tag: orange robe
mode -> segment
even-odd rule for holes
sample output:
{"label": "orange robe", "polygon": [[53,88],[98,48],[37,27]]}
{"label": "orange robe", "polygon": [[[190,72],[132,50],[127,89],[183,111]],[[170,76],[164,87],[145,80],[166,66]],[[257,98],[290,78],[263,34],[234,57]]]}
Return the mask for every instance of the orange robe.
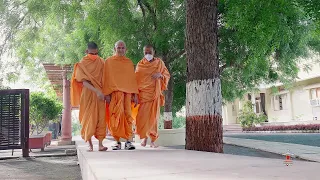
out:
{"label": "orange robe", "polygon": [[105,63],[104,67],[103,88],[103,93],[106,95],[111,95],[111,101],[109,105],[107,105],[106,112],[106,121],[110,132],[116,141],[119,141],[121,138],[129,140],[132,136],[132,131],[133,119],[131,115],[131,110],[132,94],[138,94],[138,89],[134,69],[134,65],[132,61],[127,57],[114,55],[108,58]]}
{"label": "orange robe", "polygon": [[[152,63],[143,58],[137,65],[136,71],[136,75],[139,92],[139,107],[134,109],[133,113],[135,117],[135,111],[137,111],[136,120],[136,132],[140,137],[142,139],[147,138],[148,135],[153,142],[157,140],[158,136],[158,121],[160,114],[160,106],[164,106],[164,96],[162,92],[167,89],[168,82],[170,78],[170,74],[162,60],[157,57]],[[163,79],[152,79],[152,75],[159,72],[163,75]]]}
{"label": "orange robe", "polygon": [[98,56],[94,61],[87,56],[85,56],[80,62],[75,64],[73,74],[71,80],[71,106],[80,106],[79,113],[79,119],[82,127],[81,130],[81,136],[86,142],[91,139],[94,135],[97,139],[102,140],[106,137],[105,108],[105,103],[103,100],[99,100],[96,93],[89,89],[83,86],[83,81],[88,81],[94,87],[102,92],[102,83],[104,60]]}

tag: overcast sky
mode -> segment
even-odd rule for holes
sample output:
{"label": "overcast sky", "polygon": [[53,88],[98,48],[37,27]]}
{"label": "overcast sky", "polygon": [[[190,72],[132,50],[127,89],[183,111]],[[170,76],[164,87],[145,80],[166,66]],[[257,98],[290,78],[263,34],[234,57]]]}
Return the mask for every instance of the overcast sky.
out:
{"label": "overcast sky", "polygon": [[[22,71],[19,76],[18,81],[14,82],[8,82],[5,77],[4,80],[3,85],[8,86],[12,89],[30,89],[30,91],[38,91],[39,89],[36,84],[32,83],[26,82],[29,78],[29,76],[23,71]],[[9,62],[15,61],[15,57],[11,57],[7,54],[5,54],[1,57],[1,61],[3,68],[1,68],[0,76],[3,77],[5,76],[5,73],[13,71],[14,69],[9,67]]]}

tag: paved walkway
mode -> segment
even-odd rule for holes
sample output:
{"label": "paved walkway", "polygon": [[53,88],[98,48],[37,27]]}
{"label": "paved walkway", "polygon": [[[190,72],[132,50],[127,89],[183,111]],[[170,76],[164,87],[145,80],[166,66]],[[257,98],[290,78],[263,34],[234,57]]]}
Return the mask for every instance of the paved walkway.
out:
{"label": "paved walkway", "polygon": [[[59,156],[76,155],[76,152],[73,152],[72,150],[76,151],[74,150],[76,149],[75,145],[70,145],[58,146],[56,145],[57,141],[55,140],[53,140],[51,145],[45,148],[43,152],[39,149],[32,149],[32,152],[29,153],[30,157],[44,157]],[[12,154],[12,150],[1,150],[0,153],[0,160],[5,159],[9,159],[18,158],[22,157],[22,150],[20,149],[15,149],[13,155]],[[66,151],[68,151],[68,154],[66,154]]]}
{"label": "paved walkway", "polygon": [[[15,150],[12,157],[12,150],[6,150],[0,151],[0,179],[3,180],[81,180],[81,172],[79,167],[77,164],[78,160],[75,151],[76,148],[75,145],[60,146],[56,146],[55,143],[56,141],[53,140],[51,145],[45,148],[43,152],[39,149],[33,149],[30,154],[30,158],[22,158],[22,150]],[[68,154],[65,154],[67,150]],[[71,155],[73,156],[66,156]]]}
{"label": "paved walkway", "polygon": [[81,172],[79,167],[77,164],[77,156],[67,156],[65,157],[46,157],[28,158],[24,159],[24,158],[5,160],[0,160],[0,179],[3,180],[82,180],[81,176]]}
{"label": "paved walkway", "polygon": [[268,152],[279,154],[284,154],[288,152],[288,149],[290,153],[294,154],[295,157],[307,160],[312,161],[320,162],[320,147],[303,145],[299,144],[284,143],[280,142],[275,142],[259,140],[250,139],[238,138],[224,137],[223,140],[225,144],[235,145],[245,147],[262,150]]}
{"label": "paved walkway", "polygon": [[[82,176],[84,180],[125,180],[159,180],[168,179],[185,180],[204,179],[235,180],[239,179],[252,180],[268,180],[272,179],[291,180],[315,180],[319,179],[318,171],[320,168],[320,163],[301,161],[295,161],[292,166],[284,166],[283,160],[275,159],[252,157],[213,153],[194,151],[190,151],[179,149],[173,149],[161,147],[157,149],[144,148],[137,145],[137,149],[133,151],[120,150],[116,151],[109,150],[106,152],[97,152],[97,141],[94,141],[94,152],[87,152],[87,145],[81,140],[76,140],[77,145],[78,157],[81,169]],[[114,142],[105,139],[104,145],[110,147]]]}

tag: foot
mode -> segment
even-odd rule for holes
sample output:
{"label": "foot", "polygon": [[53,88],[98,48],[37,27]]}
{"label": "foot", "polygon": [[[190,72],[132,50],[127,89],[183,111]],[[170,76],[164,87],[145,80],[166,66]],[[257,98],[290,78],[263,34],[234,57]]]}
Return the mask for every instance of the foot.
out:
{"label": "foot", "polygon": [[87,151],[90,152],[94,151],[93,150],[93,146],[89,145],[89,147]]}
{"label": "foot", "polygon": [[130,142],[126,142],[125,145],[125,149],[128,150],[134,150],[135,148],[135,146]]}
{"label": "foot", "polygon": [[94,151],[93,150],[93,146],[91,138],[88,142],[89,143],[89,147],[87,151],[90,152]]}
{"label": "foot", "polygon": [[112,146],[112,149],[115,150],[121,150],[121,142],[117,142],[116,145]]}
{"label": "foot", "polygon": [[150,147],[153,148],[158,148],[159,146],[154,143],[156,142],[151,142]]}
{"label": "foot", "polygon": [[147,143],[148,138],[147,138],[143,139],[143,141],[141,142],[141,146],[144,147],[148,144]]}
{"label": "foot", "polygon": [[99,147],[99,151],[107,151],[109,149],[107,147],[101,146]]}

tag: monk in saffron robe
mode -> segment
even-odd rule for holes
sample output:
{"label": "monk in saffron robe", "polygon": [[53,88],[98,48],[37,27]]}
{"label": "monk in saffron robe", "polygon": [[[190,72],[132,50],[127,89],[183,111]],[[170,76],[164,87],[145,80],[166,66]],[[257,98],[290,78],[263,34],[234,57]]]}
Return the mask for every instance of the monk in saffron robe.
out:
{"label": "monk in saffron robe", "polygon": [[131,105],[133,101],[137,106],[138,102],[138,89],[134,69],[134,65],[132,61],[125,56],[126,50],[126,46],[123,41],[119,41],[115,43],[115,55],[112,56],[106,59],[104,67],[103,88],[103,93],[105,97],[107,103],[106,116],[106,121],[110,132],[116,141],[116,145],[112,147],[114,151],[121,149],[121,145],[120,138],[126,139],[125,146],[125,150],[132,150],[136,147],[129,141],[133,134],[132,130],[133,120],[131,110]]}
{"label": "monk in saffron robe", "polygon": [[158,147],[155,143],[158,137],[158,122],[160,114],[160,106],[164,106],[164,96],[162,92],[167,89],[167,86],[170,78],[170,74],[163,61],[159,58],[154,57],[154,48],[150,45],[144,46],[144,58],[137,64],[136,71],[136,75],[139,92],[139,107],[132,110],[134,115],[136,110],[138,111],[136,117],[136,133],[141,137],[139,138],[144,140],[141,142],[141,146],[146,146],[147,140],[149,136],[151,140],[150,147]]}
{"label": "monk in saffron robe", "polygon": [[102,142],[106,136],[105,108],[105,103],[104,96],[102,92],[102,83],[104,60],[98,56],[98,46],[94,43],[88,43],[88,47],[86,51],[87,55],[79,62],[74,65],[74,70],[71,81],[71,102],[72,106],[79,106],[79,119],[82,127],[81,130],[81,135],[85,142],[89,143],[89,151],[93,151],[93,146],[91,138],[94,136],[99,140],[99,151],[106,151],[108,147],[104,147]]}

